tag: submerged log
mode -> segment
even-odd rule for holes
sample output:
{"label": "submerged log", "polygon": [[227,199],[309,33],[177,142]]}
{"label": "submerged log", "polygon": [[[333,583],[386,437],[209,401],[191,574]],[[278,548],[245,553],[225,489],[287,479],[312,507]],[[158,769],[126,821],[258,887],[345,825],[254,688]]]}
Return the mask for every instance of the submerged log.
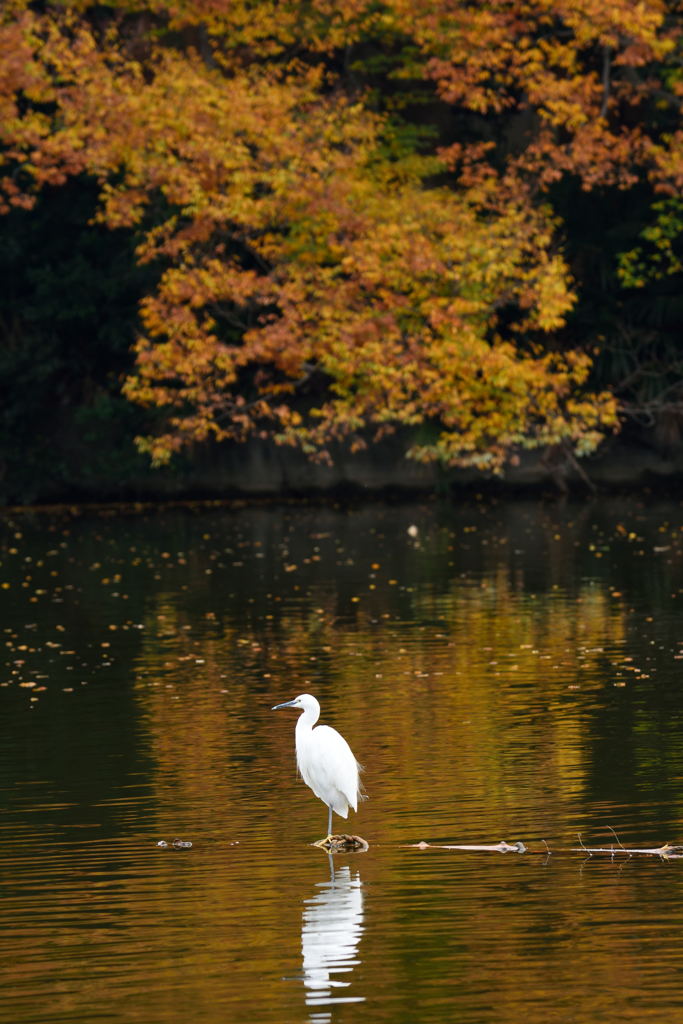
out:
{"label": "submerged log", "polygon": [[369,845],[367,841],[358,835],[340,834],[335,835],[331,835],[313,844],[318,847],[332,853],[339,852],[364,852],[369,849]]}

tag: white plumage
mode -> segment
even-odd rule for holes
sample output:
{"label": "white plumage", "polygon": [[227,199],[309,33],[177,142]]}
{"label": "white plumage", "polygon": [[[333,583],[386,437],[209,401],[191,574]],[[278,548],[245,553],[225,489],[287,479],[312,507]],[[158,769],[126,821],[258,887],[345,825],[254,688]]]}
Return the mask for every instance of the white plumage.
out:
{"label": "white plumage", "polygon": [[360,767],[347,742],[335,729],[325,725],[315,726],[320,714],[320,705],[316,698],[309,694],[303,694],[290,701],[276,706],[273,710],[291,707],[302,711],[296,725],[295,735],[296,741],[297,767],[303,779],[312,790],[329,808],[328,835],[332,832],[332,811],[347,819],[349,806],[356,810],[361,793],[359,774]]}

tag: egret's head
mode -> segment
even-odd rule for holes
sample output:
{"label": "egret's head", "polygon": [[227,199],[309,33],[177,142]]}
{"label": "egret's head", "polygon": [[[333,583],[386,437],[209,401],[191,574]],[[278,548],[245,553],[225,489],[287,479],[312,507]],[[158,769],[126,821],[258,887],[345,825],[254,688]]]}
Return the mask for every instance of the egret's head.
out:
{"label": "egret's head", "polygon": [[294,708],[302,711],[313,710],[319,710],[319,704],[315,697],[309,694],[302,694],[289,701],[275,706],[271,710],[276,710],[286,708]]}

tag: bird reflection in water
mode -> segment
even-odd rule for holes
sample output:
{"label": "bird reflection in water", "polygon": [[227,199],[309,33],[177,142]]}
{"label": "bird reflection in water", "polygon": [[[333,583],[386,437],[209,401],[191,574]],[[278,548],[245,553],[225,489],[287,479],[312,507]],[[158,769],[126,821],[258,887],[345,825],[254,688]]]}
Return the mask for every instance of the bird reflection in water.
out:
{"label": "bird reflection in water", "polygon": [[306,1006],[321,1008],[310,1013],[310,1021],[316,1024],[324,1024],[332,1019],[331,1012],[322,1009],[337,1003],[364,1002],[363,997],[354,997],[339,991],[350,986],[349,974],[360,961],[356,951],[363,931],[363,897],[361,880],[357,871],[352,875],[348,865],[335,869],[330,855],[331,880],[319,884],[317,895],[304,901],[302,928],[303,977],[306,988]]}

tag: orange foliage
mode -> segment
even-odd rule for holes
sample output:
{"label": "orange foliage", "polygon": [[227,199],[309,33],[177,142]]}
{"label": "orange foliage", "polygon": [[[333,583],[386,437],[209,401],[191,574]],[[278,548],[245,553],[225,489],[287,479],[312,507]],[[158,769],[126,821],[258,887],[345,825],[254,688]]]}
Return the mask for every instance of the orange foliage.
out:
{"label": "orange foliage", "polygon": [[[448,0],[432,3],[430,12],[410,13],[413,5],[397,0],[405,23],[414,30],[425,53],[425,67],[445,101],[482,113],[509,111],[529,112],[520,153],[508,162],[507,171],[531,175],[538,184],[546,187],[568,172],[579,175],[585,188],[608,184],[632,185],[646,168],[654,178],[664,185],[667,174],[652,131],[654,120],[644,122],[641,109],[654,98],[661,107],[677,108],[681,76],[672,77],[665,64],[670,57],[676,66],[681,25],[667,19],[667,4],[654,0],[635,4],[628,0],[565,2],[561,0],[496,0],[488,5],[450,4]],[[664,89],[664,81],[674,88]]]}
{"label": "orange foliage", "polygon": [[[135,370],[124,385],[130,399],[167,411],[167,427],[144,444],[159,462],[187,443],[260,433],[323,454],[331,439],[351,437],[355,444],[398,425],[425,426],[413,455],[498,469],[516,447],[564,442],[580,454],[593,448],[617,420],[614,399],[588,390],[589,356],[565,350],[554,340],[573,302],[572,287],[543,190],[567,172],[579,176],[585,188],[629,185],[647,176],[658,189],[673,191],[681,185],[683,132],[671,126],[683,87],[677,68],[678,27],[663,2],[620,0],[497,0],[485,5],[456,0],[362,2],[223,3],[218,0],[148,0],[144,7],[121,0],[104,9],[85,2],[47,5],[39,15],[23,0],[11,0],[0,19],[1,195],[6,207],[30,204],[39,189],[85,173],[101,183],[101,222],[139,233],[138,257],[162,267],[158,288],[142,302]],[[505,115],[512,126],[507,150],[469,137],[427,157],[396,148],[392,122],[331,71],[333,53],[365,39],[409,42],[393,76],[431,81],[445,103],[484,118]],[[640,113],[654,104],[665,110],[666,132]]]}

